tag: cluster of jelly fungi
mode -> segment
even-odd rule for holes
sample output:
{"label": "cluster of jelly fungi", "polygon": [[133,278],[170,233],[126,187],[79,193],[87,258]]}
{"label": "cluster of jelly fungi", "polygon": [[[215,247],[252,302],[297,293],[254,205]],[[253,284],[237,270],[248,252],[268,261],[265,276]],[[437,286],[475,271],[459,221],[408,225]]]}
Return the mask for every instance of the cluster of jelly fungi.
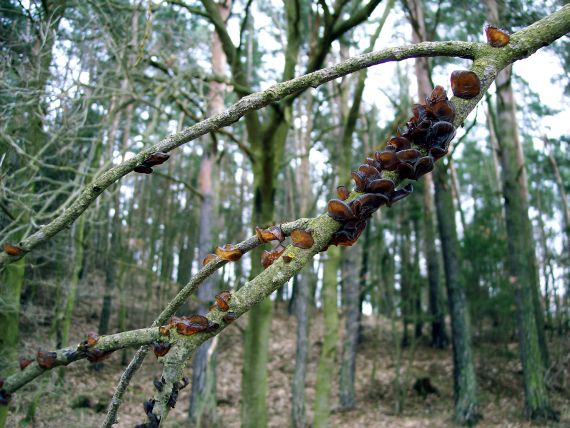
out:
{"label": "cluster of jelly fungi", "polygon": [[[158,428],[160,425],[160,417],[154,413],[154,407],[156,403],[156,399],[150,399],[143,402],[143,408],[148,420],[146,423],[136,425],[135,428]],[[189,381],[188,377],[183,377],[182,380],[173,384],[172,389],[167,402],[167,406],[171,408],[175,407],[178,397],[179,391],[189,385]],[[163,393],[166,382],[162,376],[160,380],[156,379],[153,380],[153,384],[157,391]]]}
{"label": "cluster of jelly fungi", "polygon": [[27,367],[34,361],[32,360],[24,357],[20,357],[18,363],[19,361],[19,366],[20,370],[24,370]]}
{"label": "cluster of jelly fungi", "polygon": [[[397,175],[400,181],[407,179],[416,180],[433,170],[435,162],[445,155],[456,132],[453,122],[455,118],[455,109],[442,86],[436,86],[424,104],[415,104],[412,109],[413,116],[408,121],[405,130],[400,130],[398,135],[389,140],[384,150],[375,152],[355,171],[350,174],[355,184],[354,190],[361,194],[347,203],[350,193],[345,186],[338,186],[337,191],[338,199],[330,199],[327,208],[329,216],[343,225],[333,235],[329,245],[351,246],[356,242],[373,213],[383,205],[389,206],[410,194],[414,188],[409,184],[397,190],[395,182],[383,173],[387,171]],[[476,96],[480,90],[480,83],[476,73],[463,71],[452,74],[452,87],[465,98]]]}
{"label": "cluster of jelly fungi", "polygon": [[280,225],[274,225],[264,229],[256,226],[255,230],[256,236],[262,244],[273,241],[278,241],[277,246],[270,250],[264,250],[261,256],[261,263],[264,269],[265,269],[272,265],[274,261],[278,259],[284,252],[286,248],[281,244],[286,238]]}
{"label": "cluster of jelly fungi", "polygon": [[52,369],[57,359],[57,352],[38,350],[36,356],[36,360],[39,366],[43,369]]}
{"label": "cluster of jelly fungi", "polygon": [[218,293],[215,297],[215,302],[210,309],[211,310],[217,307],[218,308],[223,312],[228,312],[230,307],[229,303],[231,299],[231,292],[227,290],[225,290]]}
{"label": "cluster of jelly fungi", "polygon": [[145,174],[151,174],[153,171],[152,167],[159,165],[163,163],[169,159],[170,155],[166,153],[158,151],[153,153],[147,158],[143,162],[142,164],[136,166],[134,169],[135,172]]}
{"label": "cluster of jelly fungi", "polygon": [[260,242],[264,243],[276,240],[282,242],[285,238],[283,231],[280,225],[273,225],[266,229],[263,229],[256,226],[256,235]]}
{"label": "cluster of jelly fungi", "polygon": [[174,408],[176,404],[178,397],[178,395],[179,391],[186,387],[189,383],[189,379],[187,377],[183,377],[181,382],[174,382],[172,389],[167,405],[171,408]]}
{"label": "cluster of jelly fungi", "polygon": [[264,269],[265,269],[272,265],[274,261],[278,259],[282,255],[286,249],[282,244],[278,244],[275,248],[269,251],[264,250],[261,256],[261,262]]}
{"label": "cluster of jelly fungi", "polygon": [[[265,269],[272,265],[274,261],[281,257],[285,263],[289,263],[293,259],[294,255],[290,253],[285,254],[286,248],[281,243],[285,238],[280,228],[281,227],[273,226],[268,229],[263,230],[256,227],[256,233],[261,242],[266,242],[268,241],[261,237],[263,236],[260,232],[268,233],[276,228],[281,232],[273,239],[279,240],[279,244],[275,248],[270,251],[263,251],[261,258],[261,262],[264,268]],[[311,231],[300,228],[295,228],[290,235],[292,245],[298,248],[304,249],[308,249],[312,247],[314,243],[314,239]]]}

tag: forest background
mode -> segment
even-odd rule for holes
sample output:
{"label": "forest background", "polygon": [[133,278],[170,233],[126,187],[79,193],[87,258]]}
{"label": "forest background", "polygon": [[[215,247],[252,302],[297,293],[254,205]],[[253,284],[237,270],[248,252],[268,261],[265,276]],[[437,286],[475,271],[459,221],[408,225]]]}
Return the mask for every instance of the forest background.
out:
{"label": "forest background", "polygon": [[[219,245],[242,242],[260,228],[320,215],[340,184],[351,188],[350,173],[369,155],[383,146],[411,116],[412,106],[429,96],[434,85],[442,85],[451,96],[449,77],[453,70],[470,68],[471,60],[450,57],[418,58],[376,66],[291,95],[228,126],[194,140],[171,152],[169,160],[149,174],[130,173],[106,189],[80,216],[20,259],[19,244],[73,209],[83,189],[109,169],[136,157],[146,147],[222,111],[251,93],[366,52],[418,42],[447,40],[485,42],[484,23],[496,24],[513,33],[561,9],[562,2],[488,1],[476,5],[461,1],[232,1],[6,1],[0,4],[0,243],[4,245],[0,286],[0,377],[12,379],[19,374],[18,361],[35,360],[38,352],[77,345],[92,331],[101,336],[150,326],[157,315],[200,270],[203,259]],[[163,425],[230,426],[444,426],[453,423],[489,426],[570,423],[570,257],[568,71],[570,47],[567,35],[503,72],[459,128],[448,154],[406,199],[375,214],[355,246],[321,252],[286,284],[196,351],[184,374],[192,385],[178,392],[178,403]],[[1,392],[0,421],[8,426],[56,426],[92,426],[112,423],[113,413],[105,414],[119,376],[135,352],[125,348],[104,361],[78,363],[48,372],[13,395]],[[219,291],[242,289],[262,270],[261,255],[267,244],[222,267],[178,310],[177,315],[205,314]],[[126,391],[119,413],[119,427],[149,422],[141,403],[155,395],[162,368],[151,354]],[[284,231],[304,226],[302,220]]]}

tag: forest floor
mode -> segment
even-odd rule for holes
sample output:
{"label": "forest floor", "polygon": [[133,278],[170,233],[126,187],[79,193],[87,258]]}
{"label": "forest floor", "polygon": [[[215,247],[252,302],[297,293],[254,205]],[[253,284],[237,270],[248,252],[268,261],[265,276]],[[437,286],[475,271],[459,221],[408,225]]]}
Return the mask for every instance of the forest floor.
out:
{"label": "forest floor", "polygon": [[[451,421],[453,405],[452,349],[438,350],[429,347],[428,338],[420,338],[416,343],[400,352],[394,337],[394,326],[389,319],[382,317],[364,317],[361,343],[358,350],[356,373],[356,409],[346,412],[337,411],[337,376],[333,376],[333,387],[331,427],[442,427],[453,426]],[[65,381],[58,383],[57,369],[18,392],[12,401],[8,426],[59,427],[98,427],[103,419],[107,406],[123,368],[120,352],[115,352],[98,372],[85,360],[65,368]],[[476,370],[479,384],[480,408],[483,418],[478,427],[520,427],[545,426],[524,421],[522,375],[516,342],[497,344],[475,337]],[[295,318],[287,314],[284,306],[276,306],[270,339],[268,416],[270,427],[288,427],[291,413],[290,387],[295,361]],[[219,427],[239,427],[242,357],[241,332],[248,321],[241,318],[219,337],[217,345],[218,354],[217,385]],[[561,422],[553,426],[570,428],[570,339],[554,335],[550,341],[553,368],[551,372],[551,398],[555,408],[561,412]],[[142,403],[153,395],[152,379],[160,377],[161,366],[151,353],[132,381],[121,409],[118,427],[132,427],[145,421]],[[39,347],[48,348],[38,338],[50,337],[50,308],[27,306],[21,321],[24,336],[21,356],[31,356]],[[99,307],[92,302],[100,300],[99,287],[94,286],[81,293],[76,307],[72,340],[79,342],[84,339],[86,332],[97,329]],[[306,380],[306,405],[308,421],[312,421],[317,364],[323,336],[321,312],[315,312],[311,322],[309,358]],[[186,418],[190,392],[189,387],[181,391],[177,403],[168,420],[167,427],[189,426]],[[423,397],[412,387],[419,378],[427,378],[437,392]],[[142,308],[130,307],[129,324],[142,326],[139,314]],[[398,367],[402,394],[395,394]],[[401,412],[397,412],[396,401],[400,402]],[[338,346],[337,361],[341,355]],[[186,374],[191,377],[190,366]]]}

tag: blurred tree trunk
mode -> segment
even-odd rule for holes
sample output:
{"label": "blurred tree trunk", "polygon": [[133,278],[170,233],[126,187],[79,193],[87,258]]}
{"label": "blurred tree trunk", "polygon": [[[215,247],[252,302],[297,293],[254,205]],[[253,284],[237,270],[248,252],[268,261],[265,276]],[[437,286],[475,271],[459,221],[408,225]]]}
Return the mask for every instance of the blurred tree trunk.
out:
{"label": "blurred tree trunk", "polygon": [[493,175],[495,182],[497,195],[501,196],[503,193],[500,169],[499,152],[500,152],[496,134],[494,121],[493,110],[490,96],[487,100],[486,120],[489,131],[489,136],[490,150],[492,155],[493,167]]}
{"label": "blurred tree trunk", "polygon": [[530,418],[550,417],[547,391],[544,382],[544,368],[547,363],[548,353],[544,333],[544,320],[538,293],[537,273],[531,222],[528,217],[528,197],[522,150],[517,134],[513,95],[510,83],[510,69],[500,73],[497,79],[497,121],[500,127],[499,142],[501,150],[501,160],[503,179],[503,194],[505,201],[505,209],[508,243],[508,258],[509,282],[514,289],[517,312],[517,318],[524,376],[527,412]]}
{"label": "blurred tree trunk", "polygon": [[451,319],[454,366],[454,375],[455,419],[459,424],[469,425],[474,423],[478,420],[476,383],[471,340],[471,329],[464,287],[462,283],[459,268],[459,248],[455,220],[455,214],[451,192],[449,186],[449,175],[445,165],[439,165],[434,174],[436,209],[442,246],[449,307]]}
{"label": "blurred tree trunk", "polygon": [[308,426],[306,419],[305,402],[305,391],[307,360],[309,348],[308,338],[310,321],[309,314],[310,310],[309,305],[309,293],[311,289],[311,283],[316,280],[312,270],[306,269],[307,270],[298,276],[297,291],[294,308],[295,316],[297,320],[296,337],[296,344],[295,367],[292,384],[292,426],[296,428],[302,428]]}
{"label": "blurred tree trunk", "polygon": [[553,329],[553,322],[551,310],[551,292],[549,284],[549,279],[548,268],[550,264],[550,250],[548,249],[543,214],[543,204],[540,189],[538,189],[536,193],[537,204],[536,206],[539,212],[537,217],[538,223],[540,242],[540,247],[542,255],[542,270],[544,281],[544,287],[545,293],[544,298],[545,302],[546,322],[545,328]]}
{"label": "blurred tree trunk", "polygon": [[[449,339],[446,332],[444,312],[441,302],[440,277],[440,268],[437,249],[436,250],[433,210],[433,186],[432,173],[425,175],[423,182],[423,227],[424,233],[423,248],[425,256],[428,275],[429,303],[429,309],[431,317],[432,335],[431,342],[433,347],[441,349],[448,347]],[[430,95],[432,88],[428,58],[415,58],[415,65],[419,102],[421,102]],[[427,40],[427,36],[422,6],[420,0],[409,0],[408,5],[417,26],[412,32],[412,41],[416,43]]]}
{"label": "blurred tree trunk", "polygon": [[324,322],[324,339],[318,362],[316,378],[314,416],[313,427],[318,428],[325,428],[330,426],[329,420],[331,407],[330,400],[330,393],[336,366],[335,361],[339,323],[337,307],[338,268],[340,264],[340,249],[332,245],[327,252],[327,259],[324,264],[324,270],[322,292],[322,303]]}
{"label": "blurred tree trunk", "polygon": [[[278,174],[292,115],[292,100],[285,104],[271,108],[267,126],[261,127],[258,114],[251,114],[246,116],[247,131],[255,159],[253,166],[253,189],[254,201],[252,226],[267,227],[274,222],[275,208],[274,204]],[[267,367],[269,336],[272,317],[272,305],[270,299],[265,299],[253,308],[248,315],[248,326],[245,332],[244,357],[244,366],[242,376],[242,391],[241,424],[248,427],[265,427],[267,423]],[[285,2],[287,24],[287,43],[285,55],[286,59],[283,75],[283,81],[294,77],[300,45],[299,19],[300,15],[299,6],[296,2]],[[255,276],[262,270],[261,262],[262,246],[251,252],[252,262],[251,278]],[[234,77],[243,76],[241,69]]]}
{"label": "blurred tree trunk", "polygon": [[421,236],[420,218],[421,214],[421,209],[420,202],[417,198],[413,200],[410,208],[411,212],[411,219],[414,235],[414,253],[412,257],[412,270],[413,300],[414,332],[415,338],[420,338],[423,333],[422,285],[422,279],[420,271]]}
{"label": "blurred tree trunk", "polygon": [[[339,390],[340,410],[345,411],[355,407],[355,376],[356,356],[361,317],[360,280],[358,273],[358,253],[356,247],[343,249],[342,273],[343,295],[343,305],[345,320],[339,381]],[[349,178],[353,162],[353,136],[359,116],[367,75],[367,69],[358,73],[353,96],[348,113],[343,115],[344,119],[341,151],[342,155],[341,166],[339,172],[340,182],[349,188],[352,184]],[[372,52],[386,20],[393,6],[394,1],[388,1],[384,12],[365,52]],[[345,98],[343,104],[349,100]],[[344,104],[342,110],[346,110]]]}
{"label": "blurred tree trunk", "polygon": [[[547,151],[547,155],[553,171],[561,203],[561,209],[563,217],[563,226],[565,237],[563,249],[563,253],[565,256],[562,261],[565,265],[564,267],[566,271],[565,280],[565,287],[567,295],[570,295],[570,208],[567,201],[567,196],[561,174],[555,157],[551,150],[548,138],[544,135],[543,140]],[[554,297],[557,301],[558,297],[555,292]],[[562,322],[561,318],[558,322]]]}
{"label": "blurred tree trunk", "polygon": [[[552,419],[558,417],[550,407],[547,389],[544,380],[544,371],[548,361],[548,353],[544,331],[544,315],[541,308],[537,270],[531,221],[528,216],[528,189],[523,150],[518,133],[515,102],[511,82],[512,67],[509,66],[498,74],[495,84],[497,88],[496,112],[497,136],[500,152],[508,243],[507,263],[509,274],[509,282],[514,289],[516,306],[521,358],[523,369],[527,417],[534,419]],[[499,24],[498,6],[496,0],[487,0],[488,19],[491,24]]]}
{"label": "blurred tree trunk", "polygon": [[[86,215],[82,215],[72,227],[72,239],[73,259],[72,266],[70,270],[70,277],[64,305],[62,309],[61,320],[61,341],[63,348],[69,345],[69,335],[79,284],[84,273],[85,268],[86,230]],[[99,165],[102,152],[101,144],[92,146],[91,153],[89,161],[85,165],[86,170],[91,170]],[[66,371],[62,368],[59,372],[59,377],[62,381]]]}
{"label": "blurred tree trunk", "polygon": [[[45,110],[44,96],[45,88],[50,76],[50,67],[53,57],[53,50],[59,25],[67,7],[67,0],[54,0],[42,2],[42,12],[38,21],[33,24],[39,26],[30,31],[38,37],[32,42],[30,62],[32,67],[31,78],[24,83],[32,98],[24,105],[23,116],[26,123],[24,134],[24,147],[27,154],[33,158],[42,147],[45,138],[43,126],[44,122]],[[0,326],[2,326],[0,336],[0,378],[9,374],[8,367],[14,366],[19,336],[20,297],[24,281],[26,258],[22,259],[9,265],[0,272],[0,300],[5,308],[0,313]],[[0,428],[5,427],[8,406],[0,406]],[[11,236],[11,241],[17,244],[26,234],[26,227],[19,232]],[[29,195],[34,194],[34,185],[31,176],[22,179],[29,179],[30,184]],[[21,220],[21,224],[27,224],[31,218],[26,213]],[[33,204],[29,201],[24,205],[31,208]],[[30,174],[34,171],[30,167]]]}
{"label": "blurred tree trunk", "polygon": [[409,324],[414,322],[414,302],[412,279],[412,269],[411,252],[410,248],[411,244],[410,219],[409,210],[401,210],[399,218],[399,239],[400,243],[399,247],[400,253],[400,307],[403,324],[403,329],[401,346],[405,348],[410,345]]}
{"label": "blurred tree trunk", "polygon": [[[216,355],[214,342],[210,340],[202,344],[195,353],[193,358],[192,387],[189,411],[189,417],[193,425],[200,427],[211,427],[217,425],[216,416]],[[214,223],[216,218],[214,203],[214,192],[217,187],[218,175],[214,168],[217,154],[217,143],[216,136],[211,134],[212,141],[209,148],[204,148],[204,155],[201,162],[199,180],[199,190],[203,197],[200,208],[198,256],[200,264],[206,255],[212,252],[214,245],[213,239],[216,226]],[[211,53],[212,57],[212,75],[225,75],[226,59],[219,36],[215,31],[212,35]],[[209,85],[209,92],[210,102],[208,114],[211,116],[223,112],[225,84],[212,81]],[[197,294],[199,302],[199,313],[204,313],[208,311],[207,302],[213,301],[216,289],[216,276],[210,276],[199,288]],[[231,8],[231,1],[227,0],[217,5],[221,17],[225,21],[229,15]]]}
{"label": "blurred tree trunk", "polygon": [[[292,103],[300,93],[271,105],[263,121],[258,111],[247,114],[244,118],[251,150],[250,157],[253,163],[253,187],[254,203],[252,220],[254,226],[269,226],[274,220],[274,206],[277,175],[281,167],[285,144],[292,116]],[[267,389],[267,358],[269,333],[272,316],[272,306],[270,300],[265,300],[252,309],[248,314],[249,322],[245,335],[244,366],[242,377],[242,391],[241,422],[243,426],[254,427],[264,427],[267,423],[266,401]],[[315,20],[315,25],[309,31],[315,31],[317,43],[310,44],[309,61],[306,71],[308,73],[319,69],[323,64],[331,48],[333,42],[367,19],[381,0],[371,0],[354,11],[348,19],[346,13],[341,13],[346,3],[338,2],[334,7],[334,13],[325,18],[321,27],[319,13],[304,9]],[[226,23],[221,17],[215,2],[211,0],[201,1],[222,42],[222,46],[230,64],[236,94],[240,98],[249,94],[249,84],[242,60],[242,45],[235,46],[226,28]],[[285,62],[281,81],[286,81],[294,77],[300,48],[305,36],[301,30],[301,3],[292,1],[284,3],[287,31],[285,51]],[[257,248],[252,253],[252,275],[258,274],[261,269],[260,259],[263,248]]]}
{"label": "blurred tree trunk", "polygon": [[[452,158],[448,158],[448,168],[451,181],[452,198],[455,202],[455,207],[459,215],[460,223],[464,233],[466,229],[466,221],[464,212],[462,206],[460,196],[460,191],[456,168]],[[469,270],[473,270],[470,260],[465,260],[465,264],[469,266]]]}
{"label": "blurred tree trunk", "polygon": [[[120,232],[123,237],[124,246],[118,248],[120,252],[118,256],[121,260],[122,265],[118,268],[117,285],[119,301],[117,327],[117,332],[126,331],[127,315],[127,285],[132,282],[126,279],[132,276],[127,274],[130,271],[132,262],[130,253],[128,249],[129,238],[133,235],[131,228],[127,226],[127,229]],[[130,103],[126,108],[125,115],[125,120],[123,125],[122,146],[122,153],[127,152],[131,136],[131,130],[133,119],[134,103]],[[132,21],[133,43],[136,46],[137,36],[138,13],[134,13]],[[128,206],[125,207],[128,212],[126,222],[127,225],[131,225],[132,214],[134,207],[134,198],[132,198]],[[125,349],[121,351],[121,364],[125,366],[128,362],[128,351]],[[131,54],[130,63],[134,60]],[[116,197],[120,199],[120,191]],[[114,260],[115,263],[119,260]]]}
{"label": "blurred tree trunk", "polygon": [[[111,221],[110,242],[105,235],[107,244],[105,274],[105,288],[98,331],[99,335],[106,335],[109,330],[109,324],[112,308],[112,301],[114,290],[118,286],[117,282],[120,278],[117,267],[119,260],[123,255],[121,237],[121,197],[120,193],[121,183],[117,183],[114,187],[115,191],[112,202],[113,206],[113,216]],[[133,111],[133,105],[131,102],[126,108],[123,138],[119,148],[121,154],[121,162],[124,161],[130,135],[130,129]],[[113,162],[116,136],[122,116],[120,110],[114,116],[107,140],[109,153],[109,161]],[[134,12],[131,19],[131,35],[130,46],[132,50],[137,46],[138,34],[138,12]],[[117,106],[121,105],[126,94],[131,89],[126,70],[121,70],[126,74],[121,83],[120,95],[115,98]],[[124,55],[127,68],[135,61],[133,53],[126,48]],[[112,109],[109,111],[115,111],[115,103],[111,102]]]}
{"label": "blurred tree trunk", "polygon": [[427,174],[424,179],[423,199],[424,245],[428,275],[429,310],[431,317],[431,325],[432,329],[431,338],[431,345],[435,348],[443,349],[447,347],[449,343],[449,338],[446,331],[445,318],[440,287],[440,269],[437,251],[435,243],[435,236],[433,210],[433,198],[432,191],[433,185],[432,174]]}
{"label": "blurred tree trunk", "polygon": [[[121,244],[121,201],[120,194],[121,184],[120,182],[113,185],[114,191],[112,198],[113,214],[108,225],[104,238],[106,241],[106,246],[105,255],[106,259],[105,268],[105,285],[98,330],[98,335],[104,335],[108,333],[112,307],[113,294],[117,284],[118,272],[117,265],[122,255]],[[115,147],[115,143],[122,115],[118,110],[113,118],[111,126],[109,130],[107,139],[108,149],[108,159],[110,163],[113,160]],[[120,154],[122,152],[121,161],[124,161],[126,146],[125,139],[118,147]],[[126,93],[128,89],[129,83],[126,77],[122,80],[121,87],[121,93]],[[116,97],[116,102],[111,102],[111,111],[115,111],[115,106],[122,104],[122,96]],[[103,213],[109,215],[108,206],[105,202],[103,205]],[[131,28],[136,29],[135,22],[137,14],[133,14],[133,27]],[[131,37],[135,38],[136,30]]]}
{"label": "blurred tree trunk", "polygon": [[[449,308],[451,319],[453,352],[454,358],[454,395],[455,401],[454,418],[459,424],[469,425],[474,423],[478,420],[476,382],[471,340],[471,329],[464,287],[459,270],[459,245],[455,220],[455,212],[452,193],[450,189],[451,178],[448,169],[445,165],[438,165],[433,175],[435,188],[436,211],[442,247]],[[409,0],[409,7],[416,23],[413,33],[420,40],[425,40],[426,33],[421,0]],[[429,63],[423,60],[416,68],[420,98],[426,97],[431,91]]]}
{"label": "blurred tree trunk", "polygon": [[[292,427],[297,428],[302,428],[307,426],[305,406],[305,381],[309,346],[308,342],[309,326],[309,294],[316,279],[311,265],[309,263],[297,277],[295,300],[293,310],[297,320],[295,369],[292,384]],[[310,202],[312,198],[309,153],[311,145],[311,134],[313,130],[313,97],[310,93],[303,97],[305,101],[305,107],[306,127],[299,137],[300,148],[299,146],[300,166],[296,174],[297,183],[296,188],[299,194],[299,217],[306,217],[310,215]]]}
{"label": "blurred tree trunk", "polygon": [[[342,309],[344,317],[344,333],[342,337],[342,351],[340,365],[339,388],[339,399],[340,409],[345,411],[353,408],[355,404],[354,399],[354,384],[356,352],[359,328],[360,298],[358,271],[358,252],[357,247],[341,248],[341,258]],[[353,184],[350,180],[350,172],[352,168],[353,152],[353,135],[356,125],[365,84],[366,72],[359,73],[353,98],[349,110],[348,105],[349,101],[342,90],[339,98],[339,105],[344,123],[340,149],[341,157],[337,175],[340,179],[340,183],[350,188]],[[348,47],[341,45],[341,58],[343,53],[348,57]]]}

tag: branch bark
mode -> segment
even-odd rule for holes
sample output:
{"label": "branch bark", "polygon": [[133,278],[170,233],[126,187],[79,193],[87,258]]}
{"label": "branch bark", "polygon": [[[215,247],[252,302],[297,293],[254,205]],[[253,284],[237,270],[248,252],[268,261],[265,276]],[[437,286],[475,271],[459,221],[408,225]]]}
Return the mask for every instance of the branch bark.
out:
{"label": "branch bark", "polygon": [[[10,376],[4,381],[3,390],[11,394],[47,371],[53,368],[70,365],[68,364],[87,358],[90,353],[81,351],[78,346],[74,346],[55,350],[57,356],[53,365],[50,369],[41,368],[36,360],[24,369]],[[148,328],[128,331],[99,337],[95,346],[100,352],[110,352],[130,347],[134,347],[149,344],[156,340],[162,340],[157,327]]]}

